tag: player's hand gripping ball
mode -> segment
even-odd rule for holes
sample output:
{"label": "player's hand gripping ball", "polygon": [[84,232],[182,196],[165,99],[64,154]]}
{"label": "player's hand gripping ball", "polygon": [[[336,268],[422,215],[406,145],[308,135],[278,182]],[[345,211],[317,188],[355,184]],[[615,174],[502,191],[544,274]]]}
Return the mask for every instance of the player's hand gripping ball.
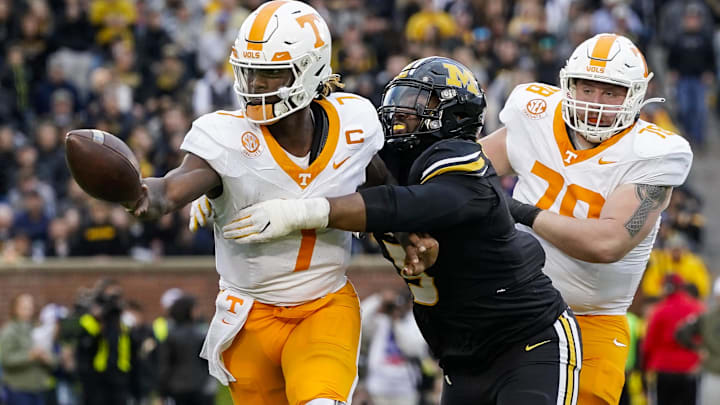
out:
{"label": "player's hand gripping ball", "polygon": [[115,203],[125,203],[137,201],[141,194],[141,177],[139,163],[130,149],[123,141],[111,134],[103,131],[92,129],[77,129],[67,133],[65,140],[67,164],[74,179],[83,190],[93,197]]}

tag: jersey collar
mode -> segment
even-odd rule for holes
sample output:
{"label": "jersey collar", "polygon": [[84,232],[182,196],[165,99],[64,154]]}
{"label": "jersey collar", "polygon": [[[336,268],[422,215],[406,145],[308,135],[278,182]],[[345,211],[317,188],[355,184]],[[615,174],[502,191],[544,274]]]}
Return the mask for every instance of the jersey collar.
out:
{"label": "jersey collar", "polygon": [[266,126],[261,126],[262,133],[273,158],[276,162],[296,183],[303,190],[324,170],[334,154],[338,143],[340,125],[337,111],[330,101],[322,99],[313,101],[320,104],[326,112],[328,120],[328,136],[326,142],[318,156],[307,169],[301,168],[287,156],[287,152],[279,145]]}
{"label": "jersey collar", "polygon": [[553,131],[560,155],[564,166],[569,166],[589,159],[597,155],[611,146],[615,144],[634,128],[635,123],[621,132],[604,141],[595,147],[588,149],[575,149],[569,137],[565,123],[562,117],[562,103],[558,103],[554,116],[553,123]]}

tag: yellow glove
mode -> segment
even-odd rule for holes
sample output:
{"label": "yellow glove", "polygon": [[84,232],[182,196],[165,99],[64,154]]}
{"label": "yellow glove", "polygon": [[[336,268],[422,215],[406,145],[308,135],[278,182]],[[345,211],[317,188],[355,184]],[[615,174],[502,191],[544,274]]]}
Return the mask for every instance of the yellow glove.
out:
{"label": "yellow glove", "polygon": [[190,217],[188,226],[190,231],[194,233],[201,227],[205,227],[214,214],[212,204],[205,194],[191,203]]}

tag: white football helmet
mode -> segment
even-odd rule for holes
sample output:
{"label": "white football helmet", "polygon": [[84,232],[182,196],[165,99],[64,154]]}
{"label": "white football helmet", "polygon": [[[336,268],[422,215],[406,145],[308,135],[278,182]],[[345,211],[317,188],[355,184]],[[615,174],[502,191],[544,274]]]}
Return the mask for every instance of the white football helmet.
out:
{"label": "white football helmet", "polygon": [[[579,45],[569,58],[566,65],[560,72],[560,82],[563,93],[562,108],[562,117],[567,125],[592,143],[600,143],[627,128],[635,122],[642,107],[650,102],[664,102],[663,98],[644,99],[649,82],[654,75],[649,71],[644,57],[640,51],[628,38],[614,34],[598,34]],[[620,105],[612,105],[580,101],[576,100],[576,89],[575,82],[578,78],[622,86],[628,89],[624,102]],[[607,126],[600,126],[602,114],[615,114],[613,124]],[[594,124],[587,121],[590,112],[599,114]]]}
{"label": "white football helmet", "polygon": [[[299,1],[275,0],[264,4],[250,14],[241,26],[230,56],[230,62],[233,67],[235,78],[234,89],[240,100],[241,108],[249,121],[260,124],[270,124],[309,105],[318,94],[320,86],[332,75],[330,63],[331,57],[331,36],[326,23],[314,8]],[[294,79],[289,86],[265,93],[249,93],[248,76],[249,69],[291,69]],[[280,101],[268,102],[268,98],[278,96]]]}

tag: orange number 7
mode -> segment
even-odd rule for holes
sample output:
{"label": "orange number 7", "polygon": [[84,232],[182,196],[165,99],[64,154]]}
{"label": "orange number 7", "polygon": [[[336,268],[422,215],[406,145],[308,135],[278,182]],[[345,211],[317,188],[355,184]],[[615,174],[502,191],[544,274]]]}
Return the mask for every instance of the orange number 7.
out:
{"label": "orange number 7", "polygon": [[299,251],[295,267],[293,271],[301,271],[309,269],[314,248],[316,240],[316,231],[313,229],[306,229],[301,231],[302,237]]}
{"label": "orange number 7", "polygon": [[[574,217],[574,210],[578,200],[585,202],[589,206],[587,218],[599,218],[605,199],[601,194],[575,184],[569,184],[566,189],[565,194],[561,202],[559,214],[570,217]],[[548,209],[553,205],[564,186],[564,180],[561,174],[537,161],[533,165],[531,172],[544,180],[548,183],[548,187],[545,192],[535,205],[539,208],[544,209]]]}

